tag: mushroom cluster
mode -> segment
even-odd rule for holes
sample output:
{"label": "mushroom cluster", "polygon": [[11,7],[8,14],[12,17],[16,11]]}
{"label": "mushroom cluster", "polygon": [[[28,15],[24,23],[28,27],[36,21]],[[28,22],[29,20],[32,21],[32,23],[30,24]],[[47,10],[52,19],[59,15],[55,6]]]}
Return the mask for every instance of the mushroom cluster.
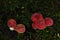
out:
{"label": "mushroom cluster", "polygon": [[32,28],[36,30],[36,29],[43,30],[48,26],[52,26],[53,24],[53,19],[49,17],[47,17],[44,19],[42,14],[40,13],[34,13],[33,15],[32,13],[31,19],[33,23],[32,24]]}
{"label": "mushroom cluster", "polygon": [[19,33],[24,33],[25,31],[25,25],[21,24],[17,24],[16,22],[17,21],[13,19],[9,19],[7,23],[10,30],[14,30]]}

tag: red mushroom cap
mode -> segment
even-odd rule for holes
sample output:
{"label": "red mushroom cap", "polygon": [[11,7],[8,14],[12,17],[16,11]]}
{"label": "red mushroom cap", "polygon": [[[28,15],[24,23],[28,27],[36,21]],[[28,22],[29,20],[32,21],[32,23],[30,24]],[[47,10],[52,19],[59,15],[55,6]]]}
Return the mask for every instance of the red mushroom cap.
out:
{"label": "red mushroom cap", "polygon": [[15,31],[17,31],[19,33],[24,33],[25,31],[25,25],[21,24],[17,24],[16,29],[15,27]]}
{"label": "red mushroom cap", "polygon": [[35,22],[39,20],[43,20],[43,18],[42,14],[37,13],[33,13],[35,14],[32,14],[31,19],[34,23]]}
{"label": "red mushroom cap", "polygon": [[39,24],[36,24],[40,27],[37,28],[40,30],[44,30],[46,27],[45,20],[43,20],[37,23]]}
{"label": "red mushroom cap", "polygon": [[8,26],[13,28],[16,27],[16,21],[13,19],[9,19],[7,23]]}
{"label": "red mushroom cap", "polygon": [[33,29],[35,29],[44,30],[46,27],[45,21],[43,19],[42,21],[36,22],[33,24],[32,25]]}
{"label": "red mushroom cap", "polygon": [[46,26],[52,26],[53,24],[53,19],[49,17],[46,17],[45,20]]}
{"label": "red mushroom cap", "polygon": [[38,30],[38,25],[37,27],[36,23],[32,23],[32,28],[36,30],[37,28]]}

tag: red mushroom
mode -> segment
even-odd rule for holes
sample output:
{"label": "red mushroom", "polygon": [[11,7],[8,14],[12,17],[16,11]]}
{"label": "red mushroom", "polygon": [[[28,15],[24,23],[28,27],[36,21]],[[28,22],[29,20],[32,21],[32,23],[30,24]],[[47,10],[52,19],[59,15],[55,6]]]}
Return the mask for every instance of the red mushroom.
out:
{"label": "red mushroom", "polygon": [[46,26],[52,26],[53,24],[53,19],[49,17],[46,17],[45,20]]}
{"label": "red mushroom", "polygon": [[32,23],[32,28],[36,30],[37,28],[38,30],[38,25],[37,27],[36,23]]}
{"label": "red mushroom", "polygon": [[34,22],[36,23],[32,24],[32,27],[35,29],[44,30],[46,27],[45,21],[43,19],[42,21]]}
{"label": "red mushroom", "polygon": [[25,25],[21,24],[17,24],[16,28],[15,29],[16,32],[20,33],[24,33],[26,29],[25,30]]}
{"label": "red mushroom", "polygon": [[43,18],[42,14],[37,13],[33,13],[35,14],[32,14],[31,19],[34,23],[35,22],[38,20],[43,20]]}
{"label": "red mushroom", "polygon": [[37,26],[38,24],[38,29],[40,30],[44,30],[46,27],[45,20],[43,20],[39,22],[38,22]]}
{"label": "red mushroom", "polygon": [[13,19],[9,19],[7,23],[8,27],[9,25],[10,30],[14,30],[14,29],[16,26],[16,21]]}

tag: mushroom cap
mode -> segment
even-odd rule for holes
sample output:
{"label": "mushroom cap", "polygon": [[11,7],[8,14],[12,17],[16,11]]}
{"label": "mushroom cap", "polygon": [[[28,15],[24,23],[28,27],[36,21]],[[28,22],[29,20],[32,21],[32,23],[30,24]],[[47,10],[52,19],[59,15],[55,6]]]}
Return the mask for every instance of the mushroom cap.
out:
{"label": "mushroom cap", "polygon": [[43,18],[42,14],[38,13],[33,13],[35,14],[32,14],[31,19],[34,23],[35,22],[38,20],[43,20]]}
{"label": "mushroom cap", "polygon": [[16,28],[15,29],[16,32],[20,33],[24,33],[26,29],[25,30],[25,25],[21,24],[17,24]]}
{"label": "mushroom cap", "polygon": [[16,27],[16,21],[13,19],[9,19],[7,23],[8,26],[13,28]]}
{"label": "mushroom cap", "polygon": [[43,20],[41,21],[39,21],[32,24],[33,29],[35,29],[44,30],[46,27],[45,21]]}
{"label": "mushroom cap", "polygon": [[37,27],[36,23],[32,23],[32,28],[36,30],[37,28],[38,30],[38,25]]}
{"label": "mushroom cap", "polygon": [[52,26],[53,24],[53,19],[49,17],[46,17],[45,20],[46,26]]}
{"label": "mushroom cap", "polygon": [[40,30],[44,30],[46,27],[45,20],[43,20],[37,23],[39,24],[36,24],[40,27],[37,28]]}

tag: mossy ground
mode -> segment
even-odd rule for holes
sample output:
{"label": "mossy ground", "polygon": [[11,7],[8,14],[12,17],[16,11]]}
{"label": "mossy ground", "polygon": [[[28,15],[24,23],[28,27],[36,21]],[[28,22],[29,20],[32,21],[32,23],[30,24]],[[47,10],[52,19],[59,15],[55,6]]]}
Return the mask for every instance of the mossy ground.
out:
{"label": "mossy ground", "polygon": [[[0,0],[0,40],[60,40],[60,1],[58,0]],[[31,25],[32,23],[31,19],[30,19],[32,14],[35,12],[41,12],[39,13],[43,14],[44,18],[47,17],[51,17],[54,21],[54,25],[50,27],[48,27],[44,30],[43,31],[39,30],[34,30]],[[21,23],[25,25],[26,27],[26,32],[22,34],[20,34],[15,31],[10,31],[8,26],[7,25],[7,20],[11,19],[9,18],[12,18],[16,20],[18,25],[20,23]]]}

